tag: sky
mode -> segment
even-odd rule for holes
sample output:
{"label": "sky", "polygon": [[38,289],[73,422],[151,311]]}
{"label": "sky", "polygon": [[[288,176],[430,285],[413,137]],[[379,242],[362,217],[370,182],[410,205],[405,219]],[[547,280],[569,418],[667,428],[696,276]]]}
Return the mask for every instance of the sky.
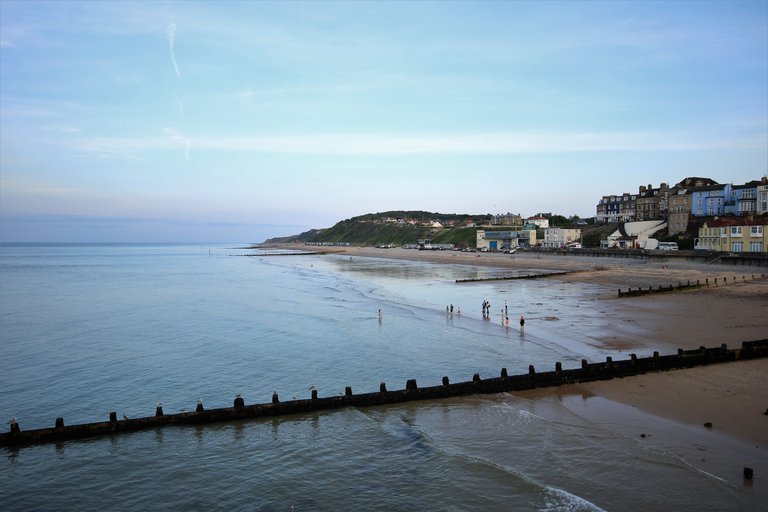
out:
{"label": "sky", "polygon": [[721,183],[744,184],[768,173],[768,0],[750,1],[414,1],[379,2],[127,1],[48,2],[0,0],[0,242],[255,242],[324,227],[357,215],[394,210],[422,210],[446,213],[551,213],[592,217],[601,195],[637,192],[639,185],[673,184],[688,176],[709,177]]}

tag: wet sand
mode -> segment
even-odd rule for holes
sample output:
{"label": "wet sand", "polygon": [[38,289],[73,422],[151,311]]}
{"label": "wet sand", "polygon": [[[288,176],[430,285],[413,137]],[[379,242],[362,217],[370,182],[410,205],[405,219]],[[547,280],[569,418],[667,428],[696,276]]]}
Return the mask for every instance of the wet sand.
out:
{"label": "wet sand", "polygon": [[[603,348],[616,350],[618,357],[628,357],[629,353],[648,355],[657,350],[663,354],[674,353],[678,348],[691,349],[701,346],[714,347],[724,343],[733,348],[742,342],[768,337],[768,279],[760,279],[759,274],[768,274],[767,268],[725,266],[673,260],[640,260],[604,257],[564,256],[552,254],[520,253],[516,255],[349,247],[342,250],[349,255],[460,264],[515,270],[548,271],[583,271],[546,278],[597,285],[599,300],[605,300],[604,309],[613,317],[612,328],[603,335],[595,337]],[[628,407],[640,414],[665,418],[681,428],[666,428],[666,434],[682,445],[687,444],[688,428],[704,429],[731,437],[758,450],[757,460],[768,460],[768,360],[759,360],[638,376],[630,378],[525,392],[526,397],[554,392],[573,414],[588,416],[597,423],[611,424],[613,418]],[[713,283],[716,277],[719,285],[687,291],[618,299],[618,289],[666,285],[708,279]],[[735,453],[719,454],[735,468],[742,462]],[[598,396],[601,407],[594,407]],[[711,429],[704,427],[704,423],[712,423]]]}

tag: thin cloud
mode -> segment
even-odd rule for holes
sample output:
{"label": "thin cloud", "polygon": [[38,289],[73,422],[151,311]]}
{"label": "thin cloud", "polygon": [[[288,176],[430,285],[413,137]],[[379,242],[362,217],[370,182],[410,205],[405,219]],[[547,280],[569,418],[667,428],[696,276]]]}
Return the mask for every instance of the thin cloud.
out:
{"label": "thin cloud", "polygon": [[169,44],[169,50],[172,63],[174,67],[177,78],[180,78],[180,72],[179,67],[176,60],[174,50],[175,40],[176,24],[172,22],[167,26],[167,36]]}
{"label": "thin cloud", "polygon": [[[545,133],[516,132],[495,134],[473,134],[448,136],[345,135],[275,136],[271,137],[253,136],[231,137],[220,136],[196,137],[196,149],[204,151],[228,151],[293,154],[338,155],[496,154],[594,152],[642,151],[694,151],[724,149],[766,149],[766,143],[762,136],[714,137],[701,133],[657,132],[613,132]],[[188,149],[188,138],[175,130],[166,128],[164,138],[100,138],[87,141],[81,145],[82,151],[111,154],[127,154],[141,151],[178,149],[180,142],[184,141]]]}

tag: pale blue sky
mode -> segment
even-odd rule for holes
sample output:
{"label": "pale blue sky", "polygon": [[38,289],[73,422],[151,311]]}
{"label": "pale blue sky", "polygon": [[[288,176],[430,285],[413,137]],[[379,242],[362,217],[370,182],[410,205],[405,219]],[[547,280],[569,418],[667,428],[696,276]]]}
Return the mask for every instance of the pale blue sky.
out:
{"label": "pale blue sky", "polygon": [[768,1],[654,1],[338,2],[45,2],[0,0],[0,241],[130,241],[249,242],[324,226],[363,213],[400,209],[466,213],[533,213],[544,211],[592,216],[602,194],[635,192],[640,184],[674,183],[687,176],[706,176],[726,184],[758,179],[768,171]]}

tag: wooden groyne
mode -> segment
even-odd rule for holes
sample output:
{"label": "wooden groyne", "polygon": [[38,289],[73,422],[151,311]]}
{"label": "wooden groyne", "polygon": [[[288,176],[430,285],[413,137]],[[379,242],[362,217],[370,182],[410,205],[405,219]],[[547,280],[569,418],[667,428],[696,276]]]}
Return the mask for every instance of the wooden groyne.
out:
{"label": "wooden groyne", "polygon": [[560,271],[540,273],[511,276],[505,276],[482,278],[456,279],[454,283],[464,283],[481,282],[492,281],[513,280],[536,279],[577,273],[587,271],[585,270],[574,270],[570,271]]}
{"label": "wooden groyne", "polygon": [[348,386],[343,396],[320,398],[313,388],[310,399],[280,401],[277,393],[273,394],[271,403],[246,405],[243,398],[237,396],[232,407],[206,410],[199,401],[196,411],[165,415],[159,403],[154,416],[118,420],[115,412],[110,412],[108,421],[66,426],[62,417],[55,418],[55,427],[23,431],[19,422],[11,422],[10,432],[0,434],[0,447],[6,447],[66,441],[82,438],[111,435],[160,428],[166,426],[196,425],[324,411],[346,407],[366,407],[420,400],[433,400],[466,395],[498,393],[625,377],[639,374],[768,357],[768,338],[744,343],[740,349],[730,349],[724,344],[716,348],[701,348],[693,350],[679,350],[676,354],[662,356],[655,352],[652,357],[639,358],[633,353],[628,360],[613,361],[611,357],[600,363],[590,363],[583,359],[580,368],[563,369],[560,362],[556,362],[554,371],[537,372],[531,364],[527,374],[510,376],[503,367],[499,377],[483,379],[477,374],[468,382],[450,383],[448,377],[443,377],[440,386],[419,387],[415,379],[408,380],[404,390],[389,391],[385,383],[381,383],[379,392],[354,394]]}
{"label": "wooden groyne", "polygon": [[[728,277],[710,279],[708,278],[703,281],[699,280],[693,282],[689,280],[685,283],[679,281],[677,285],[660,285],[656,287],[650,286],[646,289],[641,287],[634,289],[630,288],[626,291],[618,290],[618,298],[641,296],[652,294],[666,293],[676,291],[681,291],[712,286],[718,287],[741,282],[748,282],[747,276],[742,275],[740,281],[737,276],[733,276],[729,282]],[[765,273],[760,275],[751,275],[749,281],[764,280],[768,278]]]}

